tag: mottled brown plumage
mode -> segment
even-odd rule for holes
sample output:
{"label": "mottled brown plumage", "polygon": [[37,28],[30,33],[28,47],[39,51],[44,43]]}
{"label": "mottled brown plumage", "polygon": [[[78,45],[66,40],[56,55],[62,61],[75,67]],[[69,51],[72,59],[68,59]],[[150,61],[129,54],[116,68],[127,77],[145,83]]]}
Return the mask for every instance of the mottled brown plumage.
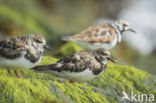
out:
{"label": "mottled brown plumage", "polygon": [[[43,51],[39,50],[38,43],[39,42],[44,43],[43,45],[43,47],[45,43],[45,39],[39,35],[38,35],[30,34],[32,35],[23,36],[15,37],[8,39],[0,41],[0,57],[3,57],[9,59],[15,59],[21,56],[23,52],[26,52],[25,57],[26,58],[32,62],[33,63],[37,61],[38,59],[39,61],[40,55],[41,57]],[[34,36],[35,38],[35,39],[33,38]]]}
{"label": "mottled brown plumage", "polygon": [[75,35],[72,37],[71,38],[71,39],[80,41],[85,42],[94,43],[98,43],[98,42],[103,44],[103,43],[112,42],[113,39],[114,41],[114,39],[116,35],[114,35],[118,32],[116,30],[112,25],[108,24],[101,24],[97,26],[90,27],[86,30],[81,32],[80,34]]}
{"label": "mottled brown plumage", "polygon": [[121,38],[122,36],[121,34],[125,31],[129,31],[136,32],[130,28],[128,23],[127,22],[122,20],[119,20],[113,23],[105,23],[94,26],[92,26],[85,30],[80,33],[76,34],[76,35],[64,38],[62,39],[75,42],[81,45],[82,46],[89,48],[94,48],[92,49],[99,48],[104,48],[108,50],[112,48],[117,45],[117,44],[121,42]]}
{"label": "mottled brown plumage", "polygon": [[[9,70],[11,69],[15,70],[16,75],[17,74],[16,70],[21,69],[27,69],[31,68],[37,64],[41,61],[42,55],[46,42],[46,41],[42,36],[35,34],[30,34],[30,35],[14,37],[4,40],[0,41],[0,67],[8,69],[9,74],[11,75]],[[19,77],[19,75],[16,76]]]}
{"label": "mottled brown plumage", "polygon": [[[33,68],[33,69],[37,70],[35,71],[48,72],[61,77],[67,78],[71,80],[73,79],[68,75],[65,74],[67,73],[81,73],[85,72],[86,70],[92,72],[88,75],[92,75],[95,76],[103,72],[106,67],[107,61],[110,55],[109,51],[106,50],[102,48],[94,50],[85,50],[80,52],[74,53],[61,59],[56,63],[51,64],[47,65],[37,66]],[[87,77],[87,73],[86,72],[85,76],[86,74],[86,78]],[[73,74],[72,78],[73,77],[74,79],[74,76],[74,74]],[[75,78],[75,79],[79,79],[77,78]],[[82,77],[78,77],[80,78]],[[53,73],[54,72],[56,73]],[[75,75],[78,75],[76,74]],[[64,76],[65,75],[67,76]]]}

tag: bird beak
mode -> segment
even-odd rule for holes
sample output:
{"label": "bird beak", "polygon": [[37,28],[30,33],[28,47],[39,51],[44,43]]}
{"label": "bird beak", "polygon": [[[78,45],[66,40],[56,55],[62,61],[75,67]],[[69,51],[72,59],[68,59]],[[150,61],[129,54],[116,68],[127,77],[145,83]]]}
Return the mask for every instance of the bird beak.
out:
{"label": "bird beak", "polygon": [[130,28],[130,29],[127,30],[130,31],[134,33],[138,33],[136,31]]}
{"label": "bird beak", "polygon": [[46,45],[44,45],[44,48],[48,50],[51,50],[51,48]]}
{"label": "bird beak", "polygon": [[115,63],[118,62],[109,57],[107,57],[107,61],[108,60],[112,62]]}

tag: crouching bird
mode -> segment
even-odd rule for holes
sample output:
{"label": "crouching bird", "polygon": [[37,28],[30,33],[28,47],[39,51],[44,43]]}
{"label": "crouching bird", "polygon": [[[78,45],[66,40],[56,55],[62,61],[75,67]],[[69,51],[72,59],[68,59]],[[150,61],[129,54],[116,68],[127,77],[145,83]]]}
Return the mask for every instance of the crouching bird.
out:
{"label": "crouching bird", "polygon": [[42,72],[49,73],[58,77],[64,78],[70,80],[70,82],[81,82],[88,81],[96,77],[102,73],[103,73],[106,68],[107,62],[109,60],[113,62],[115,62],[114,60],[110,58],[110,52],[102,48],[98,48],[100,49],[92,50],[86,50],[75,53],[72,54],[61,59],[56,63],[45,65],[37,66],[33,68],[34,70],[38,72]]}
{"label": "crouching bird", "polygon": [[44,48],[47,48],[46,44],[46,40],[41,36],[36,34],[28,34],[30,35],[14,37],[10,38],[0,41],[0,67],[3,68],[7,69],[10,76],[12,76],[11,71],[9,70],[14,70],[15,73],[18,78],[20,77],[17,71],[15,70],[29,69],[35,66],[40,62],[42,58],[42,54],[44,50]]}

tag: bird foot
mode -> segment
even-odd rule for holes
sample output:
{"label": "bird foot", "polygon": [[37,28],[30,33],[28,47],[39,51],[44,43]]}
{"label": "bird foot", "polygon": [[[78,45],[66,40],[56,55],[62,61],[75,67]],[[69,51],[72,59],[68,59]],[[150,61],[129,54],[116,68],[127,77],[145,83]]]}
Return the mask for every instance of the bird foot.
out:
{"label": "bird foot", "polygon": [[17,78],[20,78],[20,76],[16,70],[14,70],[14,72]]}

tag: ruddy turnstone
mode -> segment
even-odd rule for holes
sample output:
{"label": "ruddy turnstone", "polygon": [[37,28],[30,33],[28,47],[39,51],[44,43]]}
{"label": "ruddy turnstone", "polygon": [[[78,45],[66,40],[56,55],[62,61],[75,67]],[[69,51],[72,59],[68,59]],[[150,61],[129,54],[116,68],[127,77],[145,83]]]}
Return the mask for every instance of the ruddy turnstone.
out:
{"label": "ruddy turnstone", "polygon": [[12,76],[10,70],[14,70],[15,73],[18,78],[19,78],[19,76],[16,70],[22,69],[26,69],[31,68],[40,63],[42,56],[42,54],[44,50],[44,48],[49,48],[46,45],[46,41],[42,36],[35,34],[31,34],[26,36],[21,36],[15,37],[8,39],[0,41],[0,66],[1,68],[5,68],[7,69],[10,76]]}
{"label": "ruddy turnstone", "polygon": [[104,72],[105,69],[107,64],[107,60],[109,60],[113,62],[115,62],[114,60],[110,58],[110,52],[102,48],[98,48],[100,49],[92,50],[86,50],[71,54],[72,55],[67,56],[60,60],[56,63],[51,64],[47,65],[43,65],[34,67],[35,71],[41,72],[45,72],[50,73],[56,76],[67,79],[71,81],[88,81],[94,78],[103,72]]}
{"label": "ruddy turnstone", "polygon": [[64,37],[63,40],[71,41],[81,45],[82,46],[90,48],[104,48],[108,50],[112,49],[115,46],[119,43],[121,42],[122,35],[121,34],[125,31],[127,31],[136,32],[132,29],[131,29],[128,22],[122,20],[118,20],[113,23],[106,23],[100,24],[96,26],[92,26],[78,34],[74,35],[75,36]]}

